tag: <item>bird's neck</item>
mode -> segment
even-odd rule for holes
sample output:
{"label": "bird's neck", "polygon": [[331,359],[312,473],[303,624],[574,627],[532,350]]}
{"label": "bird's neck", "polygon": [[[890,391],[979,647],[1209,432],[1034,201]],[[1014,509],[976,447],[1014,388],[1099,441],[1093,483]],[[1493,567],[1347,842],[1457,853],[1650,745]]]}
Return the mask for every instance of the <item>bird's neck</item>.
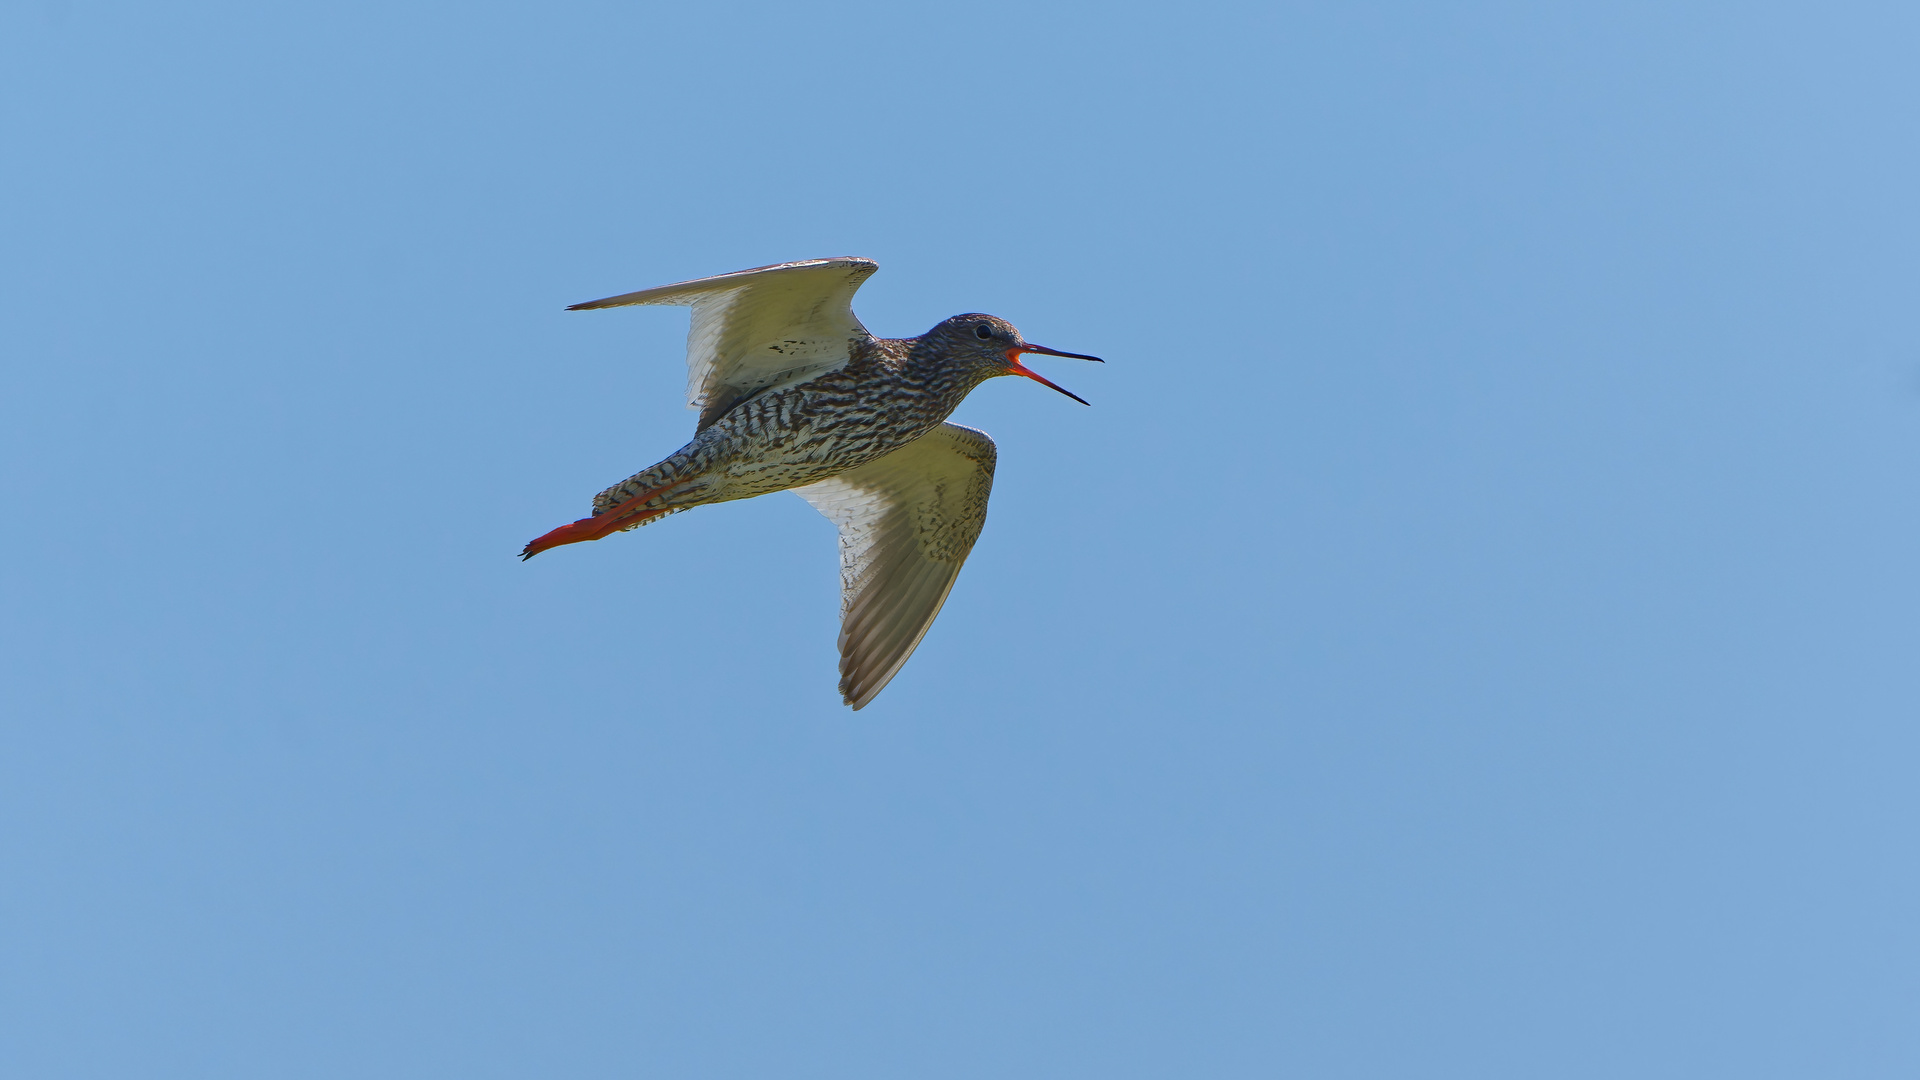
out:
{"label": "bird's neck", "polygon": [[950,411],[983,381],[1001,372],[984,365],[973,364],[922,339],[875,339],[872,360],[888,371],[894,379],[938,400]]}

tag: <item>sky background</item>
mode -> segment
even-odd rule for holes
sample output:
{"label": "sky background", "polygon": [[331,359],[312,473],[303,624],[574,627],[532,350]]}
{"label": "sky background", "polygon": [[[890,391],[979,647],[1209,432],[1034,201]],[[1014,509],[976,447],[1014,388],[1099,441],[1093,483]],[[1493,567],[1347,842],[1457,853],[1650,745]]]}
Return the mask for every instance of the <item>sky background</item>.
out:
{"label": "sky background", "polygon": [[[680,4],[140,4],[15,0],[0,9],[0,1063],[7,1077],[1343,1078],[1902,1077],[1920,1073],[1920,141],[1920,15],[1908,4]],[[939,622],[876,704],[854,715],[834,693],[838,581],[833,527],[787,494],[713,507],[521,564],[518,549],[688,439],[681,310],[564,313],[564,304],[752,265],[849,253],[880,261],[856,308],[874,332],[902,337],[976,309],[1107,365],[1035,359],[1093,409],[1013,378],[984,385],[954,414],[1000,444],[991,519]]]}

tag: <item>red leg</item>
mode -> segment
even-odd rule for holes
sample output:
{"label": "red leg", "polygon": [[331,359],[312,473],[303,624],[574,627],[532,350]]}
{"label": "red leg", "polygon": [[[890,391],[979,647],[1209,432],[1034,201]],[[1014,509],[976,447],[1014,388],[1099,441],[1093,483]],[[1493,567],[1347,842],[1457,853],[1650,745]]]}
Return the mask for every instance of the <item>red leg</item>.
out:
{"label": "red leg", "polygon": [[523,561],[556,546],[599,539],[616,531],[646,522],[667,512],[674,507],[643,508],[645,503],[686,483],[682,481],[643,492],[626,500],[605,512],[557,528],[527,544],[521,554]]}

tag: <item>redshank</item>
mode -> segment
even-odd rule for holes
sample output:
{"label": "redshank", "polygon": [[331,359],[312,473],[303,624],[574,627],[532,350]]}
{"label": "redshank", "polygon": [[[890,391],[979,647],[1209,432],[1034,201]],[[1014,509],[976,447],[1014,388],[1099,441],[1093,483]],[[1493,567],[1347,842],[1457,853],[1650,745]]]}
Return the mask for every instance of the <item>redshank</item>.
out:
{"label": "redshank", "polygon": [[840,693],[856,711],[869,703],[903,666],[936,617],[983,527],[996,459],[994,442],[982,431],[944,421],[974,387],[996,376],[1023,375],[1087,404],[1020,363],[1022,353],[1099,360],[1031,344],[1003,319],[978,313],[953,316],[917,338],[875,338],[850,308],[854,292],[878,267],[871,259],[846,257],[793,262],[735,272],[573,305],[569,311],[637,305],[683,305],[693,309],[688,340],[689,404],[700,413],[694,439],[666,459],[595,496],[593,515],[560,527],[526,545],[521,557],[635,528],[694,506],[793,489],[839,529],[842,585]]}

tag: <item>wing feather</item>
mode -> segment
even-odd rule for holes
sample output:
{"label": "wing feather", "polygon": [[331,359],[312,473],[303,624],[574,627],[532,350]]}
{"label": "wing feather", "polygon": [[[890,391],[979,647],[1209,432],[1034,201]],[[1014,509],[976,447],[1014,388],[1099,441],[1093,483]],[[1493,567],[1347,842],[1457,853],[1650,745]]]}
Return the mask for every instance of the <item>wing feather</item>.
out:
{"label": "wing feather", "polygon": [[983,432],[953,424],[943,424],[911,444],[826,481],[793,489],[839,527],[842,569],[841,691],[845,702],[857,710],[868,704],[903,666],[935,619],[983,527],[996,459],[994,444]]}
{"label": "wing feather", "polygon": [[852,296],[878,265],[865,258],[844,257],[777,264],[633,292],[570,306],[571,311],[634,305],[679,305],[693,308],[688,337],[689,406],[702,410],[698,428],[703,430],[739,402],[763,390],[814,377],[846,364],[854,342],[872,337],[851,310]]}

